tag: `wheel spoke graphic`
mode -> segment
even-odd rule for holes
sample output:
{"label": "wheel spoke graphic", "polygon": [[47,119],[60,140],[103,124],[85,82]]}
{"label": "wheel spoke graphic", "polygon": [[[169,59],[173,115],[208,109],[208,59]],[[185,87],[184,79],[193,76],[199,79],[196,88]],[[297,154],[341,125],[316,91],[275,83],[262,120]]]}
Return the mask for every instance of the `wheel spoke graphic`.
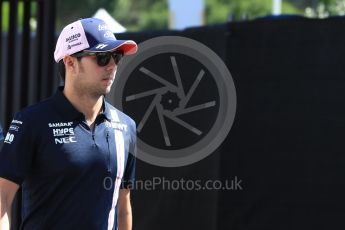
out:
{"label": "wheel spoke graphic", "polygon": [[[155,89],[132,95],[126,97],[126,101],[130,101],[156,94],[150,105],[146,111],[144,115],[137,128],[140,133],[152,112],[156,107],[158,115],[160,124],[164,138],[165,144],[167,146],[171,146],[171,142],[170,139],[164,118],[164,116],[168,117],[171,120],[197,135],[201,135],[203,132],[195,127],[194,127],[176,116],[189,113],[200,110],[215,106],[217,101],[212,101],[202,104],[186,108],[185,107],[200,83],[202,79],[205,74],[205,72],[202,68],[189,90],[186,96],[185,95],[181,78],[175,56],[170,56],[171,64],[173,68],[178,87],[167,81],[161,77],[144,67],[140,67],[140,71],[146,75],[161,83],[166,86],[156,89]],[[168,90],[179,93],[182,97],[181,101],[178,107],[174,112],[168,111],[159,104],[159,100]]]}
{"label": "wheel spoke graphic", "polygon": [[199,105],[191,107],[184,109],[177,110],[176,112],[172,112],[172,115],[176,116],[180,115],[185,114],[196,111],[207,108],[212,107],[216,105],[216,101],[212,101],[210,102],[209,102]]}
{"label": "wheel spoke graphic", "polygon": [[199,84],[205,73],[204,70],[201,70],[198,75],[196,79],[188,92],[186,97],[183,98],[180,105],[181,108],[185,108],[186,105],[190,99],[193,94],[195,90]]}
{"label": "wheel spoke graphic", "polygon": [[170,139],[168,135],[168,133],[164,119],[163,114],[163,110],[161,106],[157,106],[157,108],[159,119],[163,134],[164,138],[164,139],[166,146],[171,146]]}
{"label": "wheel spoke graphic", "polygon": [[168,117],[170,119],[174,121],[185,128],[198,135],[201,135],[202,133],[203,132],[198,129],[192,126],[179,118],[174,116],[168,112],[164,111],[164,115]]}
{"label": "wheel spoke graphic", "polygon": [[142,119],[138,125],[137,130],[138,132],[142,132],[141,131],[146,122],[148,118],[152,112],[154,108],[158,102],[159,98],[159,95],[156,95],[154,99],[152,101],[150,105],[147,110]]}
{"label": "wheel spoke graphic", "polygon": [[143,73],[150,77],[166,86],[167,86],[171,89],[178,90],[176,86],[167,81],[156,74],[152,72],[144,67],[141,67],[139,70]]}
{"label": "wheel spoke graphic", "polygon": [[176,62],[176,58],[173,56],[170,57],[172,66],[174,71],[174,73],[177,83],[180,95],[184,97],[185,97],[184,89],[183,86],[180,75],[177,63]]}
{"label": "wheel spoke graphic", "polygon": [[126,97],[126,101],[130,101],[142,98],[143,97],[144,97],[156,94],[161,94],[167,90],[167,87],[162,87],[160,88],[151,90],[136,94],[132,95]]}

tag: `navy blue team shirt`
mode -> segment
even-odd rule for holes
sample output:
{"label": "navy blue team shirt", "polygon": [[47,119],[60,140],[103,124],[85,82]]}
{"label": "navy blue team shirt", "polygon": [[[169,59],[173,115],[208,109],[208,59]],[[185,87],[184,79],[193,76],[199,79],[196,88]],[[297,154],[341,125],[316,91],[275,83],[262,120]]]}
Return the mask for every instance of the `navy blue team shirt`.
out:
{"label": "navy blue team shirt", "polygon": [[117,229],[117,217],[116,213],[117,203],[120,188],[132,188],[134,182],[136,141],[136,130],[134,121],[123,113],[116,109],[104,100],[103,107],[103,112],[97,116],[93,130],[86,124],[84,115],[76,110],[63,94],[60,87],[56,94],[50,98],[35,105],[26,108],[15,115],[5,139],[3,148],[0,154],[0,177],[10,180],[22,186],[22,218],[21,229],[30,230],[81,229],[100,230]]}
{"label": "navy blue team shirt", "polygon": [[3,131],[0,123],[0,140],[1,142],[4,138],[3,135]]}

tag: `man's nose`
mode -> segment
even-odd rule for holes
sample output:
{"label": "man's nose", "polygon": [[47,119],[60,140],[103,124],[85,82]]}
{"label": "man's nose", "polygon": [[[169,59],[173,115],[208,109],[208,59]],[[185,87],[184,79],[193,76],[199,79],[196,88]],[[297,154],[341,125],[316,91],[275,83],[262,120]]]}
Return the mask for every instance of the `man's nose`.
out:
{"label": "man's nose", "polygon": [[109,62],[106,67],[108,69],[106,70],[111,70],[115,68],[116,64],[114,59],[115,58],[111,57]]}

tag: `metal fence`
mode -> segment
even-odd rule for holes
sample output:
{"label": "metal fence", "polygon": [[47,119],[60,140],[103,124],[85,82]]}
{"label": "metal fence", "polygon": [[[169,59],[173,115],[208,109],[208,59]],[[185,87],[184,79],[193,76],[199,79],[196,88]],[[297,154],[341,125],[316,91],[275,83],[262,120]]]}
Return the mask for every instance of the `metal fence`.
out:
{"label": "metal fence", "polygon": [[[55,0],[0,0],[0,16],[1,20],[0,27],[1,34],[0,39],[0,120],[6,130],[15,112],[28,105],[38,101],[50,95],[59,83],[58,78],[50,77],[54,72],[54,64],[53,53],[55,46]],[[8,10],[8,31],[3,28],[3,20],[6,16],[4,13],[5,6]],[[19,9],[23,12],[22,17],[19,17]],[[34,29],[32,26],[32,22],[36,25]]]}
{"label": "metal fence", "polygon": [[[59,83],[58,79],[50,76],[56,72],[54,63],[53,54],[55,43],[55,0],[0,0],[0,29],[1,33],[0,40],[0,122],[3,126],[6,131],[15,112],[50,95]],[[21,191],[19,191],[16,196],[13,206],[12,213],[12,220],[11,229],[19,229],[20,217]],[[8,21],[7,29],[3,28],[3,21]],[[33,29],[30,23],[35,22],[36,26]],[[9,13],[5,15],[5,6]],[[24,12],[19,16],[19,11]]]}

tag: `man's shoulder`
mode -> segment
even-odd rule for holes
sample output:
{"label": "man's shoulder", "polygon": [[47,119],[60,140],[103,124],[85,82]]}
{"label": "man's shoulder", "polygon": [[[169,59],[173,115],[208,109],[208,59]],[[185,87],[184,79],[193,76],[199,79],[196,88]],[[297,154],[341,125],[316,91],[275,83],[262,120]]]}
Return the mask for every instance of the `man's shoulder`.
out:
{"label": "man's shoulder", "polygon": [[3,132],[1,124],[0,125],[0,140],[1,142],[4,138]]}
{"label": "man's shoulder", "polygon": [[45,115],[50,112],[52,107],[51,106],[53,101],[51,97],[36,103],[28,106],[22,109],[18,112],[17,112],[16,116],[19,116],[17,115],[27,118],[38,118]]}
{"label": "man's shoulder", "polygon": [[106,102],[108,107],[110,108],[108,109],[115,111],[117,116],[121,123],[122,122],[128,124],[136,126],[135,125],[135,121],[128,115],[116,108],[112,105],[110,103]]}

